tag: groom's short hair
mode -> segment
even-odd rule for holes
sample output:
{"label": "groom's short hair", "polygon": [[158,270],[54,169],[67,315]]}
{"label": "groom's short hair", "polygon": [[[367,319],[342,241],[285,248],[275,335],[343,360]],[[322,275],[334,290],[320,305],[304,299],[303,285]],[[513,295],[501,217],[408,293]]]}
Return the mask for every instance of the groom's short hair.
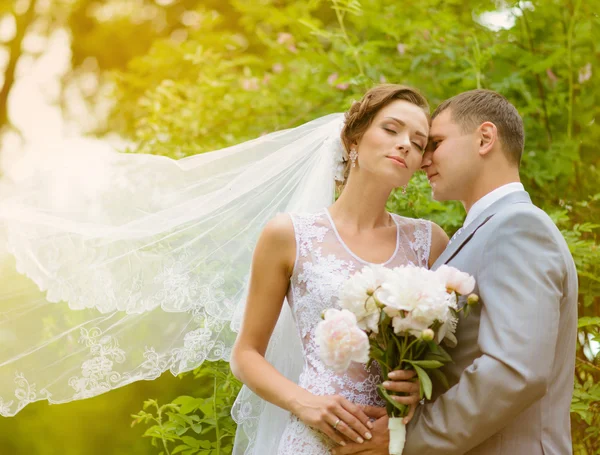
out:
{"label": "groom's short hair", "polygon": [[437,107],[432,116],[432,120],[446,110],[450,109],[452,120],[460,125],[464,133],[472,131],[483,123],[489,121],[496,125],[502,148],[510,161],[519,166],[524,146],[525,133],[522,119],[517,110],[507,99],[498,93],[490,90],[478,89],[461,93],[445,101]]}

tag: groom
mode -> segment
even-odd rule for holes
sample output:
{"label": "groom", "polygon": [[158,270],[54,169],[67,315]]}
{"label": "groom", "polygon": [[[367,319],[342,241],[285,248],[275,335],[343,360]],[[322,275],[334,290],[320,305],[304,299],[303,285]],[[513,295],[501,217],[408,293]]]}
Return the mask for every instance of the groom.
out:
{"label": "groom", "polygon": [[[499,94],[486,90],[472,90],[458,95],[442,103],[434,113],[430,133],[430,146],[422,161],[436,200],[461,200],[467,212],[466,221],[432,268],[447,264],[475,276],[480,302],[467,318],[461,317],[456,334],[459,344],[449,352],[455,362],[443,368],[451,387],[446,391],[435,383],[433,401],[420,407],[408,427],[404,455],[564,455],[572,453],[569,411],[573,388],[577,327],[577,305],[578,285],[575,267],[566,242],[548,215],[534,205],[519,180],[519,165],[524,145],[524,134],[522,121],[515,107]],[[335,449],[334,454],[387,454],[386,416],[376,426],[382,429],[369,441]],[[392,381],[388,388],[393,391],[401,383]],[[406,378],[406,372],[397,372],[396,380]]]}

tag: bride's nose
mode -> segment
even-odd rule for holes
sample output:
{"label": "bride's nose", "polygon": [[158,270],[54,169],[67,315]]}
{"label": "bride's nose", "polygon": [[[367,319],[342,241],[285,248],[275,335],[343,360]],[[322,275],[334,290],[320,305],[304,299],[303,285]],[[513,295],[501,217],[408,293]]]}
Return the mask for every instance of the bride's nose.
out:
{"label": "bride's nose", "polygon": [[396,149],[403,153],[407,153],[410,149],[410,138],[404,135],[399,138],[397,143],[396,145]]}

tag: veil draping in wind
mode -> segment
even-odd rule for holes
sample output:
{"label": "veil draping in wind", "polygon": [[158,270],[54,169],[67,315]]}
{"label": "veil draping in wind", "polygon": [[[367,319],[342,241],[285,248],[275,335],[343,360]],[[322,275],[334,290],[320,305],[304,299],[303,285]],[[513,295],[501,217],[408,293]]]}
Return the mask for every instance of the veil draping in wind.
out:
{"label": "veil draping in wind", "polygon": [[[176,160],[154,155],[126,154],[101,149],[91,154],[67,153],[33,170],[27,178],[0,181],[0,416],[13,416],[29,403],[41,400],[58,403],[91,397],[136,381],[154,379],[168,369],[175,375],[196,368],[205,360],[228,359],[243,315],[253,249],[264,224],[279,212],[316,211],[334,202],[335,181],[345,154],[340,138],[344,114],[331,114],[290,130],[279,131],[229,148]],[[285,412],[265,403],[244,387],[232,412],[239,425],[235,453],[273,453],[267,448],[276,425],[285,424]],[[284,305],[266,356],[285,376],[297,381],[302,365],[301,346],[288,305]]]}

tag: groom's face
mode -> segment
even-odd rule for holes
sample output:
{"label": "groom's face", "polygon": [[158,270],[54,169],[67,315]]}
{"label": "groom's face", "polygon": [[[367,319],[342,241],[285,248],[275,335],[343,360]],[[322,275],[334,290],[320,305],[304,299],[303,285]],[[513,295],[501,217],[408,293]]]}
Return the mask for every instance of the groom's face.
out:
{"label": "groom's face", "polygon": [[480,171],[480,162],[478,152],[478,140],[475,132],[465,133],[459,124],[452,121],[450,107],[433,120],[430,130],[430,135],[427,149],[423,157],[422,168],[426,173],[431,186],[434,199],[439,201],[450,200],[465,200],[468,196],[472,184]]}

